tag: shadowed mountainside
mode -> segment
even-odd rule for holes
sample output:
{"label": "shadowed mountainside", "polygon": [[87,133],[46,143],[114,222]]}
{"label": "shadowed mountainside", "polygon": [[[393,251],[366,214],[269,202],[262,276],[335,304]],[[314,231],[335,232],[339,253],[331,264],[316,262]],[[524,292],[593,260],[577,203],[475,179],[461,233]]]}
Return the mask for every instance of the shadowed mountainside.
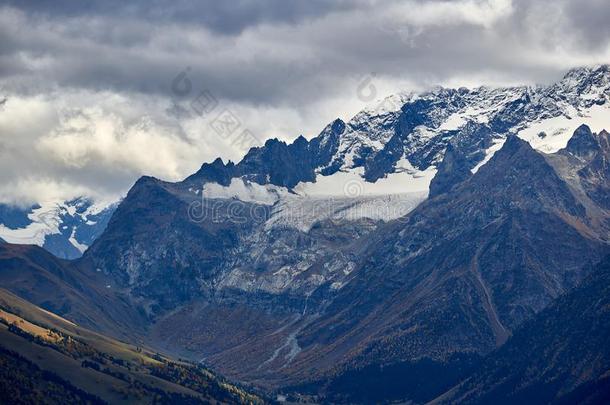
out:
{"label": "shadowed mountainside", "polygon": [[610,352],[606,341],[610,333],[610,257],[606,257],[576,289],[564,295],[519,328],[505,345],[489,356],[468,379],[439,399],[442,403],[488,403],[505,404],[522,402],[549,403],[607,403],[610,399]]}

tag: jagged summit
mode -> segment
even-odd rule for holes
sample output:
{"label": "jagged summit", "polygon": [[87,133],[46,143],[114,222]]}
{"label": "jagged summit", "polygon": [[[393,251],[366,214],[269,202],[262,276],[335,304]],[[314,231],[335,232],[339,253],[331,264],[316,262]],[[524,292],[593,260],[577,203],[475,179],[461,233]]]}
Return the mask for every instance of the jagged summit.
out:
{"label": "jagged summit", "polygon": [[564,149],[562,149],[562,152],[566,152],[578,157],[586,159],[590,158],[597,153],[609,150],[609,133],[604,129],[595,134],[588,125],[583,124],[576,130]]}
{"label": "jagged summit", "polygon": [[429,196],[433,197],[450,191],[458,184],[469,178],[472,175],[467,158],[464,154],[451,143],[448,144],[443,160],[438,166],[438,170],[430,185],[430,191]]}
{"label": "jagged summit", "polygon": [[[290,144],[275,140],[268,140],[264,146],[251,149],[236,167],[207,166],[189,180],[202,182],[215,181],[227,186],[231,178],[240,177],[259,184],[269,184],[293,189],[300,184],[317,183],[325,177],[351,173],[365,183],[376,183],[383,179],[396,178],[403,187],[396,188],[395,193],[408,192],[422,175],[430,180],[438,167],[450,142],[455,139],[454,149],[463,149],[461,153],[466,157],[468,169],[475,170],[493,154],[509,134],[515,134],[529,142],[534,148],[547,153],[555,152],[564,147],[574,130],[582,124],[587,124],[597,131],[609,124],[601,124],[610,111],[610,69],[608,65],[571,69],[559,82],[548,86],[493,88],[488,87],[451,89],[440,87],[420,94],[410,93],[394,95],[364,109],[347,122],[337,119],[326,126],[319,135],[308,141],[302,136]],[[272,165],[269,161],[281,162]],[[214,175],[209,174],[213,167]]]}
{"label": "jagged summit", "polygon": [[583,124],[575,131],[573,136],[568,142],[565,150],[577,156],[585,157],[595,152],[599,145],[597,140],[595,136],[592,132],[589,126]]}
{"label": "jagged summit", "polygon": [[584,67],[579,67],[569,70],[560,82],[560,83],[570,88],[576,89],[581,91],[591,89],[593,85],[598,88],[607,87],[610,83],[610,64],[600,64],[600,65]]}

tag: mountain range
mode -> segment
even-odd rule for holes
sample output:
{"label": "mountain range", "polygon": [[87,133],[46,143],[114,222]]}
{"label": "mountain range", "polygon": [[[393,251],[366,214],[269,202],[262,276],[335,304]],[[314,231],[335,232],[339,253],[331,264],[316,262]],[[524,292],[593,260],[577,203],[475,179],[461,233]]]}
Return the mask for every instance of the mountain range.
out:
{"label": "mountain range", "polygon": [[[310,141],[300,136],[291,145],[275,139],[249,151],[239,163],[216,160],[180,182],[173,183],[142,176],[115,208],[98,211],[103,229],[95,239],[91,234],[82,257],[69,261],[57,258],[34,246],[20,246],[0,232],[0,275],[4,288],[36,305],[90,329],[113,337],[140,342],[167,355],[205,364],[229,378],[292,399],[326,402],[371,403],[394,401],[484,403],[533,399],[537,402],[601,401],[607,392],[608,360],[601,343],[606,335],[607,256],[610,252],[610,136],[603,128],[610,128],[610,70],[608,66],[573,69],[557,84],[533,87],[436,89],[422,94],[399,94],[365,110],[347,122],[335,120]],[[15,229],[29,226],[21,215],[4,208]]]}

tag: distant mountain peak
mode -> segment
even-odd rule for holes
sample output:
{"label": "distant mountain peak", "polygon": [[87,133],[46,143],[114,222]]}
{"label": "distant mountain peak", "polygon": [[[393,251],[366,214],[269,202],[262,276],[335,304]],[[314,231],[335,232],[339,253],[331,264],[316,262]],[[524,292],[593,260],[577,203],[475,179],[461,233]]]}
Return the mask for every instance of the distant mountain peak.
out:
{"label": "distant mountain peak", "polygon": [[[567,146],[588,143],[608,116],[608,105],[598,103],[599,88],[586,83],[587,94],[572,90],[563,84],[541,87],[442,89],[401,100],[404,104],[364,110],[347,122],[335,120],[309,141],[301,137],[290,143],[275,139],[249,151],[237,165],[216,159],[182,182],[169,183],[150,178],[140,179],[117,210],[104,233],[86,253],[82,261],[144,306],[169,346],[184,344],[202,357],[245,379],[260,380],[268,376],[299,383],[334,371],[334,365],[345,368],[429,359],[444,364],[452,353],[486,353],[504,342],[514,328],[580,280],[586,263],[596,260],[607,247],[609,155],[599,153],[585,161],[556,152]],[[594,139],[608,139],[604,131]]]}
{"label": "distant mountain peak", "polygon": [[562,151],[565,153],[569,153],[583,159],[589,159],[598,153],[608,152],[610,150],[609,133],[604,129],[597,133],[593,133],[588,125],[584,124],[575,130],[573,137],[568,142],[566,147]]}
{"label": "distant mountain peak", "polygon": [[4,204],[0,204],[0,237],[11,243],[37,245],[43,247],[58,257],[70,259],[79,257],[103,231],[112,213],[116,207],[116,203],[99,203],[84,196],[66,201],[46,201],[24,208]]}
{"label": "distant mountain peak", "polygon": [[345,128],[345,122],[339,118],[336,118],[330,125],[331,128],[333,132],[338,133],[342,133]]}
{"label": "distant mountain peak", "polygon": [[533,152],[534,150],[528,142],[513,134],[507,136],[506,140],[503,146],[497,154],[513,154],[518,151],[522,149],[530,150]]}
{"label": "distant mountain peak", "polygon": [[442,161],[438,166],[438,170],[430,185],[430,189],[429,196],[432,197],[452,190],[457,185],[467,179],[472,175],[471,168],[467,159],[462,152],[451,143],[449,143]]}
{"label": "distant mountain peak", "polygon": [[595,102],[602,103],[610,96],[610,65],[605,64],[601,65],[575,68],[569,71],[557,85],[566,92],[589,98],[596,96]]}
{"label": "distant mountain peak", "polygon": [[564,75],[563,80],[570,80],[581,81],[585,78],[596,77],[602,76],[610,74],[610,64],[599,64],[597,65],[576,67],[571,69]]}
{"label": "distant mountain peak", "polygon": [[576,156],[583,157],[595,152],[599,146],[598,141],[588,125],[584,124],[577,128],[572,137],[568,142],[566,147],[564,150],[571,153]]}

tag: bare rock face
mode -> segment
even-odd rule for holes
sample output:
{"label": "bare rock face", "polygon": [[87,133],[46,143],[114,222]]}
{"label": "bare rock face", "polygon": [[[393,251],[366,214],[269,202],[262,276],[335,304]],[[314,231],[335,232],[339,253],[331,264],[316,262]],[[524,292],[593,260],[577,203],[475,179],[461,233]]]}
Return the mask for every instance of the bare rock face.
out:
{"label": "bare rock face", "polygon": [[447,147],[443,160],[438,166],[438,170],[430,185],[430,191],[429,196],[434,197],[440,194],[450,191],[456,186],[467,179],[472,175],[470,166],[467,159],[462,152],[458,150],[450,143]]}
{"label": "bare rock face", "polygon": [[600,149],[600,145],[596,136],[587,125],[583,124],[575,131],[572,137],[568,142],[566,148],[564,148],[564,152],[566,152],[584,160],[591,160],[597,153]]}
{"label": "bare rock face", "polygon": [[583,185],[591,199],[600,206],[606,209],[610,209],[610,163],[608,159],[610,155],[610,135],[606,130],[594,135],[593,141],[590,147],[590,152],[588,155],[587,164],[578,172]]}

